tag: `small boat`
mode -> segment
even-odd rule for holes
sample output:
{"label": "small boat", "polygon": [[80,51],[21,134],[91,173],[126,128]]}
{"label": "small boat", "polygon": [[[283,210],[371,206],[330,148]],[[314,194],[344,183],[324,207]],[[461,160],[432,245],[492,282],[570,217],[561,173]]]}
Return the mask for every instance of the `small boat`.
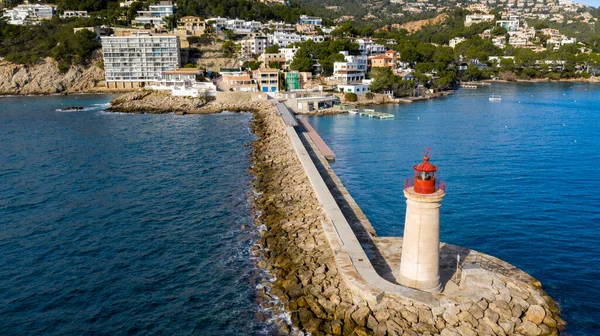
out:
{"label": "small boat", "polygon": [[351,109],[347,111],[349,112],[347,113],[352,114],[359,114],[360,110],[358,109]]}
{"label": "small boat", "polygon": [[494,102],[499,102],[501,101],[501,97],[498,95],[493,94],[489,97],[489,101]]}

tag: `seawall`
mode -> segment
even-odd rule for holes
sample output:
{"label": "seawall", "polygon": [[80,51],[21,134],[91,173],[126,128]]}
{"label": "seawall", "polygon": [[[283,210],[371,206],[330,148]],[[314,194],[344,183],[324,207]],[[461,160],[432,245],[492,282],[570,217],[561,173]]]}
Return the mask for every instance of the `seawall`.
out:
{"label": "seawall", "polygon": [[[564,322],[559,316],[558,307],[542,290],[539,282],[510,264],[472,250],[442,243],[441,249],[447,252],[441,263],[448,275],[445,292],[437,296],[398,285],[382,268],[396,268],[402,243],[402,238],[377,237],[367,220],[330,168],[299,130],[285,125],[273,106],[255,111],[252,128],[258,139],[254,142],[252,154],[253,162],[252,172],[256,177],[254,187],[260,196],[254,202],[259,215],[256,223],[266,227],[258,241],[262,247],[263,266],[277,278],[268,292],[281,300],[290,314],[293,328],[320,335],[557,335]],[[501,268],[501,273],[490,271],[478,262],[482,257]],[[459,270],[448,266],[455,262],[447,256],[463,255],[463,264]]]}

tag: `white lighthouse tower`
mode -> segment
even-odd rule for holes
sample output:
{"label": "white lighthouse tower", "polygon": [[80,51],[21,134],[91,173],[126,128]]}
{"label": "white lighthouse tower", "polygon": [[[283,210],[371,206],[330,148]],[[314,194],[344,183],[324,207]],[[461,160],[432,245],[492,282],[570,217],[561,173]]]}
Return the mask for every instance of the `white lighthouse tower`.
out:
{"label": "white lighthouse tower", "polygon": [[424,161],[414,166],[415,176],[405,181],[404,194],[407,199],[406,217],[405,222],[400,271],[397,277],[400,284],[408,287],[431,292],[439,292],[441,288],[439,273],[439,252],[440,212],[441,202],[445,194],[445,185],[442,181],[436,180],[437,167],[430,163],[427,153]]}

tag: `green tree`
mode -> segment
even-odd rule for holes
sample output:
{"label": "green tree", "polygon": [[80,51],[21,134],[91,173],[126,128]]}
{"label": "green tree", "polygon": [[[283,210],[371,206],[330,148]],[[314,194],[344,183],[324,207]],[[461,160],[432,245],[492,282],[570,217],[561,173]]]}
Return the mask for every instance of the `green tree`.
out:
{"label": "green tree", "polygon": [[356,93],[349,92],[344,94],[344,99],[349,102],[356,102],[358,99],[358,95],[357,97]]}
{"label": "green tree", "polygon": [[275,53],[273,54],[279,53],[279,46],[276,44],[270,46],[265,49],[265,53]]}

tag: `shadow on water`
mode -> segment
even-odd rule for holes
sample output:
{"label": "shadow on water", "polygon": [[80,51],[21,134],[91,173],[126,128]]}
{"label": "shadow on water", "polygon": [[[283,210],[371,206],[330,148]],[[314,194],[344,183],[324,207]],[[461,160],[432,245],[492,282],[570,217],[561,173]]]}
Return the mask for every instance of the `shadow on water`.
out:
{"label": "shadow on water", "polygon": [[362,225],[361,220],[334,180],[338,179],[330,173],[331,168],[324,165],[323,160],[315,151],[307,138],[307,134],[300,125],[295,128],[302,142],[316,167],[329,189],[336,202],[358,239],[378,274],[383,278],[393,283],[398,284],[393,274],[393,270],[385,259],[372,238],[372,236],[376,236],[375,231],[369,233],[366,228]]}

